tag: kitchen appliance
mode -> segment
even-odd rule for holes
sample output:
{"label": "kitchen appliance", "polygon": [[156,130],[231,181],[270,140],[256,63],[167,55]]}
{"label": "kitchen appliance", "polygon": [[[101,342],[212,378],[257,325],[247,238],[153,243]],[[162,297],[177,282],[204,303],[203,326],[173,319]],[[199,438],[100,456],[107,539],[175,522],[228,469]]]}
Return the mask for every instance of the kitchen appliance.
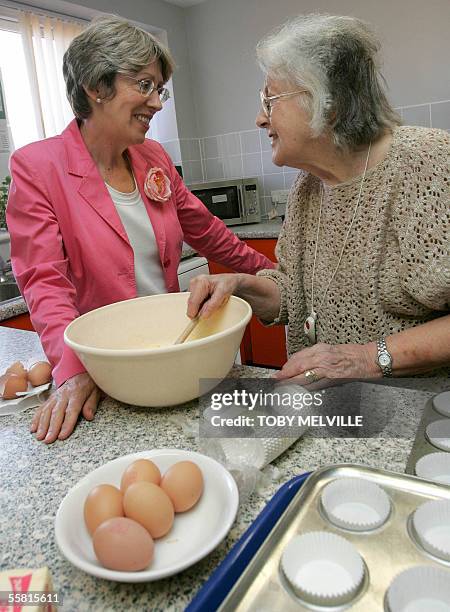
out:
{"label": "kitchen appliance", "polygon": [[178,269],[178,279],[180,287],[180,291],[188,291],[189,289],[190,280],[196,276],[203,274],[209,274],[209,267],[206,258],[198,256],[193,256],[180,262]]}
{"label": "kitchen appliance", "polygon": [[261,208],[258,184],[257,179],[253,177],[251,178],[245,178],[224,180],[201,183],[196,183],[188,185],[191,192],[198,197],[211,212],[229,226],[251,223],[257,223],[261,221]]}

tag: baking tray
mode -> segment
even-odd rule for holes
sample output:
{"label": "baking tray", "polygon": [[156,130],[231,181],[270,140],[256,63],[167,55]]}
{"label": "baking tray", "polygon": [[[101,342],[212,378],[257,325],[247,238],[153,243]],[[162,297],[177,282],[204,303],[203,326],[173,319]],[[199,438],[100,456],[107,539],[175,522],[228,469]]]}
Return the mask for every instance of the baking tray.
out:
{"label": "baking tray", "polygon": [[425,433],[428,425],[432,422],[449,418],[436,411],[433,404],[433,398],[430,398],[425,405],[423,414],[417,430],[415,438],[410,455],[407,462],[405,472],[409,474],[415,474],[415,466],[420,458],[428,454],[438,452],[447,452],[442,449],[430,443]]}
{"label": "baking tray", "polygon": [[[411,476],[350,464],[320,468],[303,485],[220,607],[221,612],[240,612],[247,611],[262,612],[312,610],[341,610],[351,607],[353,612],[378,612],[384,609],[385,592],[395,576],[407,568],[417,565],[429,565],[447,569],[450,581],[450,564],[436,560],[419,548],[409,536],[409,524],[411,515],[418,506],[431,499],[450,499],[450,487]],[[298,599],[290,589],[280,571],[280,561],[283,550],[295,535],[316,530],[322,530],[340,535],[355,546],[365,561],[368,578],[358,598],[345,606],[330,608],[309,606]],[[345,477],[358,477],[377,484],[383,488],[391,498],[392,506],[391,513],[386,523],[378,529],[371,532],[357,533],[335,527],[324,518],[320,510],[320,497],[325,486],[335,479]]]}
{"label": "baking tray", "polygon": [[211,575],[187,607],[185,612],[211,612],[217,609],[241,575],[293,498],[310,474],[309,472],[293,478],[284,484],[280,488],[241,537],[234,545],[226,557]]}

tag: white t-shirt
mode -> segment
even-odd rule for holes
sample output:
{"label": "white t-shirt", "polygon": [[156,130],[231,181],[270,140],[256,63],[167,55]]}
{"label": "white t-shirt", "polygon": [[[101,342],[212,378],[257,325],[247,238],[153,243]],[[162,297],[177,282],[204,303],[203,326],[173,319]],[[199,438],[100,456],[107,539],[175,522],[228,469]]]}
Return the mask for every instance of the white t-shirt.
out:
{"label": "white t-shirt", "polygon": [[122,222],[134,252],[134,264],[137,293],[138,297],[149,295],[167,293],[158,247],[153,228],[144,203],[137,187],[132,193],[125,193],[117,191],[106,183],[107,188]]}

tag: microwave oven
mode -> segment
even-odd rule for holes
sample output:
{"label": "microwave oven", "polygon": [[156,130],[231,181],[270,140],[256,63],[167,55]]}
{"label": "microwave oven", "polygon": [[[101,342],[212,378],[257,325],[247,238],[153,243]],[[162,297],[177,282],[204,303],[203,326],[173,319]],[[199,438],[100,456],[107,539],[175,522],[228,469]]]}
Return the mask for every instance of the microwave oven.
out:
{"label": "microwave oven", "polygon": [[187,186],[193,194],[200,199],[210,212],[222,220],[229,226],[251,223],[257,223],[261,221],[261,208],[257,178],[241,178],[235,179],[223,180],[191,184]]}

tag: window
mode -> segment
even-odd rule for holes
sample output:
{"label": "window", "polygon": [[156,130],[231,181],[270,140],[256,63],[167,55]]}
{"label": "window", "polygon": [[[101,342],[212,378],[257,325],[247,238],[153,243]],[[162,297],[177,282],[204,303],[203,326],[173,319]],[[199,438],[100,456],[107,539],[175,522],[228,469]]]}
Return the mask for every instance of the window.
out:
{"label": "window", "polygon": [[33,98],[26,63],[21,34],[17,22],[0,19],[0,70],[3,83],[3,93],[7,110],[14,150],[41,137],[36,120],[34,106],[31,102]]}
{"label": "window", "polygon": [[[74,37],[81,32],[87,21],[68,18],[62,19],[8,8],[0,6],[0,73],[3,83],[3,91],[12,140],[12,148],[16,149],[34,141],[61,133],[73,118],[73,114],[66,97],[65,86],[62,71],[62,59],[65,51]],[[148,136],[159,140],[168,140],[167,134],[176,129],[176,119],[174,103],[171,99],[165,109],[153,119]],[[157,37],[161,37],[165,43],[165,31],[148,28]],[[167,84],[172,92],[171,82]]]}

